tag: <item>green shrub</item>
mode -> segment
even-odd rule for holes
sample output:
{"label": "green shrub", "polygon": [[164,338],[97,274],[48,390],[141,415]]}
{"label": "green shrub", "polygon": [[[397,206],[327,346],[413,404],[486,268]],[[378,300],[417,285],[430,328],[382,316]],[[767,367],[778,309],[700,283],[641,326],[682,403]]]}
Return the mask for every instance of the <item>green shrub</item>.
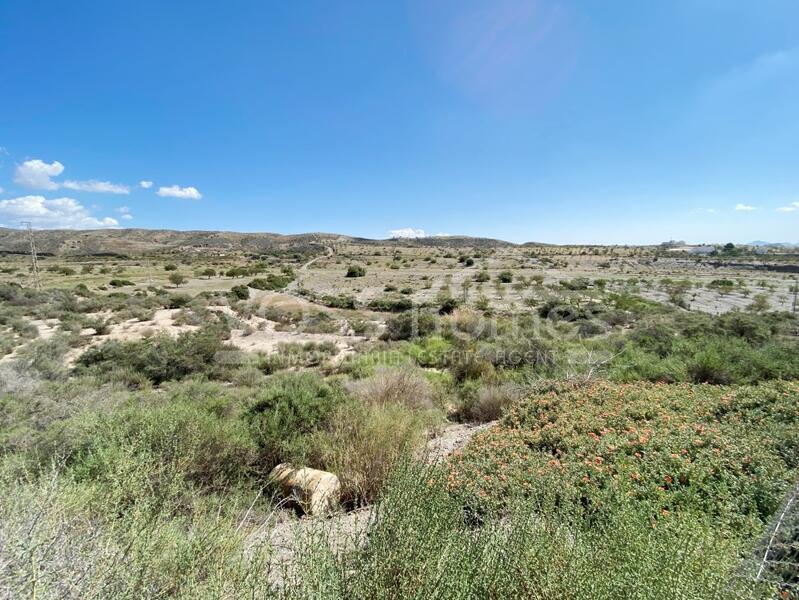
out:
{"label": "green shrub", "polygon": [[71,471],[78,481],[82,480],[113,485],[139,464],[151,468],[154,494],[158,494],[157,484],[168,485],[168,481],[159,479],[177,476],[206,490],[220,490],[231,484],[247,479],[249,467],[256,458],[256,447],[243,423],[235,419],[220,419],[217,414],[202,409],[197,402],[173,402],[165,404],[151,402],[143,404],[138,403],[97,419],[75,423],[76,431],[69,434],[70,423],[66,423],[64,432],[73,448],[67,459]]}
{"label": "green shrub", "polygon": [[735,286],[735,282],[731,280],[727,279],[715,279],[708,283],[707,286],[709,289],[713,289],[719,291],[723,293],[728,293],[733,290]]}
{"label": "green shrub", "polygon": [[575,291],[588,289],[590,286],[590,282],[587,278],[583,277],[579,277],[569,280],[563,280],[559,281],[559,285],[565,289]]}
{"label": "green shrub", "polygon": [[184,294],[169,294],[166,304],[166,308],[173,309],[177,309],[182,308],[190,303],[192,300],[191,296]]}
{"label": "green shrub", "polygon": [[377,298],[372,300],[368,303],[368,308],[372,310],[386,312],[401,312],[408,311],[413,308],[414,305],[411,299],[403,297],[399,298],[390,297],[386,296],[386,297]]}
{"label": "green shrub", "polygon": [[350,265],[347,269],[347,271],[345,276],[349,278],[353,278],[362,277],[366,275],[366,271],[365,267],[358,265]]}
{"label": "green shrub", "polygon": [[37,339],[31,342],[19,350],[16,367],[47,380],[57,380],[64,379],[68,373],[65,364],[65,357],[72,343],[73,337],[67,334],[57,334],[47,340]]}
{"label": "green shrub", "polygon": [[475,353],[476,357],[487,361],[495,367],[506,369],[513,369],[528,366],[538,367],[544,369],[552,365],[554,361],[554,353],[549,344],[543,340],[530,336],[504,334],[479,344]]}
{"label": "green shrub", "polygon": [[315,311],[304,317],[299,325],[299,329],[305,333],[326,334],[331,334],[338,333],[341,328],[341,321],[332,317],[328,312]]}
{"label": "green shrub", "polygon": [[415,341],[409,345],[406,351],[419,366],[440,368],[446,365],[450,351],[452,350],[452,344],[447,340],[440,336],[429,336]]}
{"label": "green shrub", "polygon": [[386,324],[385,337],[390,340],[408,340],[423,337],[435,331],[437,322],[434,316],[426,312],[416,310],[406,312],[388,320]]}
{"label": "green shrub", "polygon": [[247,284],[248,287],[259,290],[274,291],[284,289],[292,280],[290,277],[272,274],[268,274],[266,278],[258,278],[254,279]]}
{"label": "green shrub", "polygon": [[460,303],[457,299],[451,297],[447,297],[441,304],[439,310],[439,314],[443,315],[450,314],[453,312],[459,307]]}
{"label": "green shrub", "polygon": [[219,377],[229,366],[216,360],[222,352],[235,353],[236,349],[225,344],[222,339],[230,333],[218,325],[210,325],[196,331],[181,333],[176,339],[166,334],[159,334],[141,341],[109,341],[89,349],[78,359],[78,367],[89,372],[101,374],[117,368],[128,368],[143,375],[155,384],[170,380],[179,380],[191,375],[200,374],[212,377]]}
{"label": "green shrub", "polygon": [[132,286],[136,284],[128,280],[124,279],[112,279],[108,284],[115,288]]}
{"label": "green shrub", "polygon": [[336,407],[347,398],[340,389],[327,383],[320,376],[310,373],[287,373],[275,375],[255,397],[248,413],[248,419],[253,437],[259,447],[259,468],[264,472],[268,472],[278,463],[292,460],[302,462],[308,457],[307,436],[320,429],[326,422]]}
{"label": "green shrub", "polygon": [[352,309],[356,308],[356,301],[354,297],[342,294],[337,296],[327,295],[322,296],[318,301],[325,306],[333,308],[346,309]]}
{"label": "green shrub", "polygon": [[249,287],[244,285],[237,285],[232,287],[230,291],[230,295],[236,300],[245,300],[249,299],[250,295]]}
{"label": "green shrub", "polygon": [[513,280],[513,273],[510,271],[501,271],[497,276],[497,280],[501,283],[511,283]]}

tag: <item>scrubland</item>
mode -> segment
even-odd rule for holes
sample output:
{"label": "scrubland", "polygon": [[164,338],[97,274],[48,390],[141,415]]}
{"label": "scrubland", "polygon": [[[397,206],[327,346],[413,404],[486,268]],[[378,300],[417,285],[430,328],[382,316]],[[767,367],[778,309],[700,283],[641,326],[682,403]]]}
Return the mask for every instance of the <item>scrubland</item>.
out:
{"label": "scrubland", "polygon": [[[797,256],[694,257],[657,248],[513,246],[441,241],[434,245],[346,240],[272,252],[175,252],[124,256],[59,255],[42,257],[42,290],[34,290],[24,256],[0,257],[0,595],[11,598],[267,598],[794,598],[799,584],[796,495],[799,455],[799,318],[792,310]],[[341,480],[341,510],[327,518],[306,516],[269,485],[269,470],[284,461],[330,471]]]}

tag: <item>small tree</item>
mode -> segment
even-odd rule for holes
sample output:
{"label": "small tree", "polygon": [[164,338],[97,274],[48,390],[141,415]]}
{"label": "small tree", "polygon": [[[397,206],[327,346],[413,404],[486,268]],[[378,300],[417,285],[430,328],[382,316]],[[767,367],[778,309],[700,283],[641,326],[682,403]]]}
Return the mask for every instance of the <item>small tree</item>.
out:
{"label": "small tree", "polygon": [[771,308],[768,295],[764,293],[759,293],[754,296],[751,304],[747,306],[747,310],[753,312],[766,312]]}
{"label": "small tree", "polygon": [[164,270],[167,271],[176,271],[177,269],[177,265],[170,263],[165,265],[164,266]]}
{"label": "small tree", "polygon": [[177,287],[186,282],[186,278],[182,274],[175,272],[169,274],[168,278],[170,282]]}
{"label": "small tree", "polygon": [[203,270],[201,274],[207,278],[210,279],[210,278],[215,276],[217,274],[216,273],[215,269],[211,268],[207,268]]}

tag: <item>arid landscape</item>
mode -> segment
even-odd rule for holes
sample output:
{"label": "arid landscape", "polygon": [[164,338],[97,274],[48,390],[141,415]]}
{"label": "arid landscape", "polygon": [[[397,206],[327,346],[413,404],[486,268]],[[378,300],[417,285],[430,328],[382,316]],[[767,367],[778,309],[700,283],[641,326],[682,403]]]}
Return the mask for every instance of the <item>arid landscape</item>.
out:
{"label": "arid landscape", "polygon": [[[37,273],[19,231],[0,230],[0,331],[4,472],[2,535],[5,587],[15,593],[78,597],[173,587],[177,595],[306,597],[337,582],[348,596],[427,595],[445,581],[481,597],[497,585],[493,565],[512,547],[518,570],[507,576],[507,592],[527,586],[548,597],[659,597],[677,586],[685,597],[764,596],[794,589],[797,513],[793,507],[799,440],[796,289],[799,251],[722,245],[703,257],[674,246],[559,246],[464,238],[369,240],[322,234],[280,236],[265,234],[36,231]],[[272,473],[277,464],[314,469],[335,481],[320,501],[299,470],[285,486]],[[639,596],[618,577],[595,581],[607,568],[652,580]],[[584,577],[557,570],[558,561],[571,561]]]}
{"label": "arid landscape", "polygon": [[0,4],[0,548],[0,600],[799,600],[799,2],[515,0],[84,2],[4,0]]}

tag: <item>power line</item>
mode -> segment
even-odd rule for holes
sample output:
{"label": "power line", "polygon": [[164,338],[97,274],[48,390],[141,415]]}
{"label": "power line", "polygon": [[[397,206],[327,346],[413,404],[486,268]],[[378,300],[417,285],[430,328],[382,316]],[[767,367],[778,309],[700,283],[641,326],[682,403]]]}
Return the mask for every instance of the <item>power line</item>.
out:
{"label": "power line", "polygon": [[28,221],[24,221],[20,223],[27,228],[30,246],[32,265],[32,274],[34,281],[34,286],[36,290],[41,290],[41,285],[37,254],[33,232],[32,223]]}

